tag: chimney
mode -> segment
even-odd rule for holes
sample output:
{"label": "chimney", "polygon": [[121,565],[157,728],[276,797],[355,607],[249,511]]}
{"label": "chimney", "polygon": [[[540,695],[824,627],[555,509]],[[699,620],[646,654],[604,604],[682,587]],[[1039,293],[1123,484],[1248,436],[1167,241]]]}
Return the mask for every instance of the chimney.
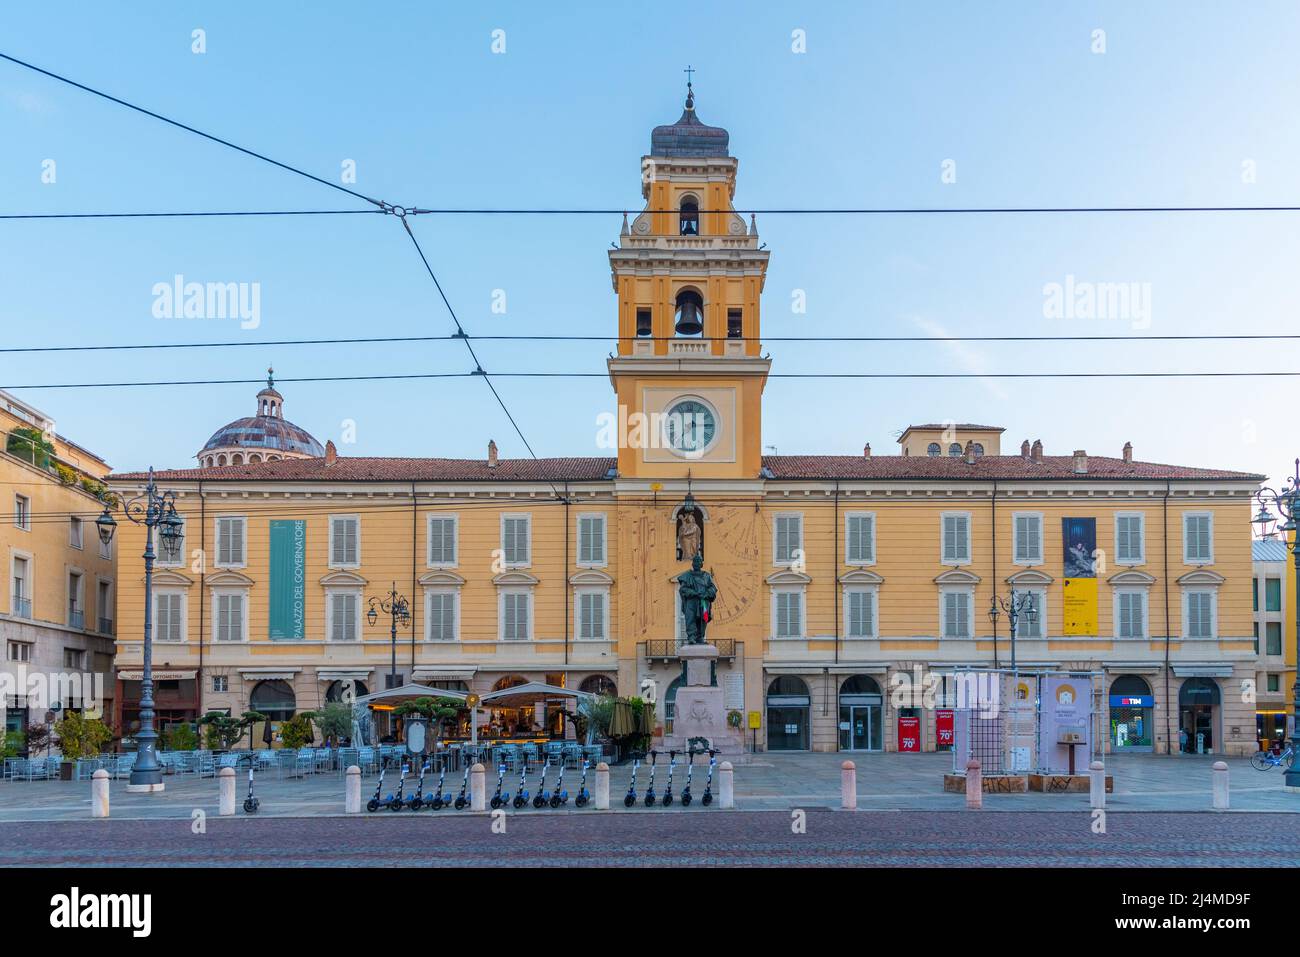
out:
{"label": "chimney", "polygon": [[495,468],[498,463],[498,451],[497,446],[494,440],[490,440],[488,446],[488,451],[487,464],[488,468]]}
{"label": "chimney", "polygon": [[1025,438],[1020,447],[1021,458],[1027,461],[1030,459],[1031,449],[1029,441]]}
{"label": "chimney", "polygon": [[328,440],[325,449],[325,453],[324,457],[326,466],[330,466],[334,465],[337,459],[337,450],[335,445],[332,440]]}
{"label": "chimney", "polygon": [[864,445],[863,456],[865,458],[871,458],[871,447],[869,443]]}
{"label": "chimney", "polygon": [[968,440],[964,448],[964,457],[967,465],[973,465],[976,459],[973,440]]}
{"label": "chimney", "polygon": [[1043,445],[1041,439],[1036,439],[1033,444],[1031,450],[1031,461],[1040,464],[1043,462]]}
{"label": "chimney", "polygon": [[1073,455],[1073,471],[1077,474],[1086,474],[1088,471],[1088,460],[1086,450],[1074,450]]}
{"label": "chimney", "polygon": [[1133,460],[1132,456],[1133,452],[1132,442],[1126,442],[1123,447],[1122,454],[1123,463],[1131,464]]}

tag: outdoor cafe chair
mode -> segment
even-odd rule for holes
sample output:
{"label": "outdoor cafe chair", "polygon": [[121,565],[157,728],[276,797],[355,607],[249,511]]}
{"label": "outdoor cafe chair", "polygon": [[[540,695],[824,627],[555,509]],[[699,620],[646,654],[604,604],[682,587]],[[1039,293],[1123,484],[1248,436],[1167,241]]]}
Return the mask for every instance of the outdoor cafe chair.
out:
{"label": "outdoor cafe chair", "polygon": [[334,765],[334,751],[327,747],[315,749],[315,763],[317,771],[328,771],[333,769]]}
{"label": "outdoor cafe chair", "polygon": [[27,759],[19,758],[11,758],[6,760],[4,768],[5,778],[9,780],[17,780],[21,778],[29,780],[30,766],[31,762]]}
{"label": "outdoor cafe chair", "polygon": [[378,764],[374,747],[367,746],[357,749],[357,762],[363,773],[368,773],[374,770],[377,770]]}
{"label": "outdoor cafe chair", "polygon": [[294,762],[294,772],[296,777],[300,771],[303,775],[315,773],[316,765],[315,752],[311,749],[300,749],[296,754]]}
{"label": "outdoor cafe chair", "polygon": [[120,779],[129,776],[135,762],[136,756],[135,752],[129,752],[118,756],[111,772],[114,779]]}
{"label": "outdoor cafe chair", "polygon": [[545,757],[548,766],[562,764],[564,759],[562,742],[547,742],[544,747]]}

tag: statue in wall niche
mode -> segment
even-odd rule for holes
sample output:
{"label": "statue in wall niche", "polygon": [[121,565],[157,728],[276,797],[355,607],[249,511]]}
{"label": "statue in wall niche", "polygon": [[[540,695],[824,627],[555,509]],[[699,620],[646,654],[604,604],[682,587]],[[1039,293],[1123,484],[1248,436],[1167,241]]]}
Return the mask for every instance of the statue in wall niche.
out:
{"label": "statue in wall niche", "polygon": [[717,595],[717,590],[712,574],[703,570],[703,558],[697,551],[693,556],[691,570],[682,573],[677,578],[682,615],[684,620],[685,640],[687,644],[704,644],[711,606]]}
{"label": "statue in wall niche", "polygon": [[698,555],[702,555],[702,530],[698,522],[694,509],[683,509],[678,519],[677,542],[677,559],[683,561],[692,559]]}

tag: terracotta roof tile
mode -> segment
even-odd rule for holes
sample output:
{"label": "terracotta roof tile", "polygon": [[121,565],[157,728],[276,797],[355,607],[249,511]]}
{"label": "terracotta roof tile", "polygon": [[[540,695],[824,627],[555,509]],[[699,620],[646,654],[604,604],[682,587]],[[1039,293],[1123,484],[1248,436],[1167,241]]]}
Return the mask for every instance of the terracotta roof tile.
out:
{"label": "terracotta roof tile", "polygon": [[[240,481],[255,479],[274,481],[524,481],[587,481],[604,479],[616,463],[616,459],[600,457],[529,459],[501,459],[493,469],[482,459],[471,460],[438,458],[355,457],[339,456],[332,465],[323,458],[286,460],[240,465],[155,471],[156,478],[163,481],[223,480]],[[109,479],[128,481],[146,478],[146,472],[113,474]]]}
{"label": "terracotta roof tile", "polygon": [[866,456],[785,455],[764,457],[764,463],[775,479],[855,479],[876,480],[929,479],[959,481],[964,479],[980,481],[1008,479],[1103,480],[1143,479],[1240,480],[1262,481],[1264,476],[1250,473],[1142,462],[1125,462],[1121,459],[1089,455],[1086,474],[1075,474],[1073,456],[1044,456],[1042,462],[1034,462],[1019,456],[983,456],[968,465],[963,457],[937,456]]}

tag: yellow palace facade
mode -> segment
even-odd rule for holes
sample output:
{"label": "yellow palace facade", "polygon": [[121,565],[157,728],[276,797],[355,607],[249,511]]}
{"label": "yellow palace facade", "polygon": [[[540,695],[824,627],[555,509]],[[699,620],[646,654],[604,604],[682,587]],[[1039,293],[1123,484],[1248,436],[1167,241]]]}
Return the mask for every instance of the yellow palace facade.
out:
{"label": "yellow palace facade", "polygon": [[[673,722],[681,629],[674,578],[690,565],[681,543],[697,545],[719,588],[708,628],[727,705],[757,750],[933,750],[947,739],[943,700],[903,699],[894,692],[911,682],[935,680],[941,692],[956,669],[1010,665],[1008,618],[988,616],[994,597],[1032,593],[1038,614],[1018,624],[1015,656],[1020,669],[1094,671],[1113,749],[1254,752],[1256,706],[1241,690],[1257,674],[1252,603],[1251,497],[1260,475],[1138,461],[1128,445],[1114,457],[1045,454],[1039,441],[1004,450],[1002,428],[966,423],[923,423],[906,428],[891,454],[764,456],[761,401],[771,361],[761,347],[761,299],[769,256],[754,224],[732,211],[737,169],[726,131],[700,122],[689,97],[681,119],[655,129],[642,164],[643,211],[623,224],[619,245],[609,252],[619,347],[607,363],[612,392],[609,457],[498,459],[494,445],[476,460],[342,457],[283,419],[283,399],[270,381],[253,415],[222,430],[199,453],[199,467],[159,472],[185,518],[185,541],[155,569],[155,664],[163,723],[214,709],[287,711],[317,707],[350,680],[371,691],[411,682],[486,693],[522,678],[586,690],[653,695],[660,728]],[[143,574],[119,574],[118,669],[140,667]],[[395,590],[411,599],[411,620],[392,641],[388,616],[368,622],[369,600]],[[122,522],[118,546],[127,557],[143,552],[142,529]],[[145,476],[119,473],[110,483],[124,497],[139,492]],[[123,720],[130,730],[132,688],[123,684]]]}

